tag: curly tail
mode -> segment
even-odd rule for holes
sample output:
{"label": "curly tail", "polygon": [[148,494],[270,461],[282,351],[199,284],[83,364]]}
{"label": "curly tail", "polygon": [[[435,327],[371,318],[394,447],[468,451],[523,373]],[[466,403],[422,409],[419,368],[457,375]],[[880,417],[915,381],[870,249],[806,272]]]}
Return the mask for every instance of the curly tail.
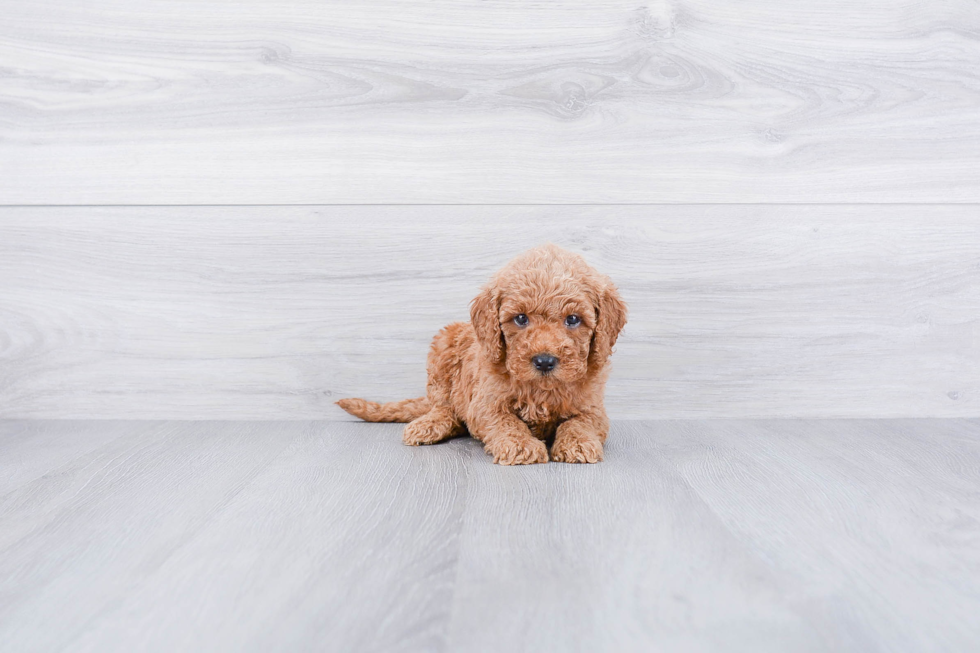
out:
{"label": "curly tail", "polygon": [[430,408],[428,399],[423,397],[381,404],[358,398],[347,398],[339,400],[335,403],[347,412],[368,422],[408,422],[427,413]]}

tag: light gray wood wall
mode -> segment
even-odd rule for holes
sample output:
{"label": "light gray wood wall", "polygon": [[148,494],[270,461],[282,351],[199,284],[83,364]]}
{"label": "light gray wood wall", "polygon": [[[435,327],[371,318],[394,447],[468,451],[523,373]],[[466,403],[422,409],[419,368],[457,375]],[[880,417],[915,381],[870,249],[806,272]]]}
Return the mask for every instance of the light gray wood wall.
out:
{"label": "light gray wood wall", "polygon": [[884,0],[854,2],[566,1],[325,2],[320,0],[67,3],[4,3],[0,25],[0,417],[279,418],[337,417],[332,400],[349,394],[392,399],[422,393],[427,340],[445,322],[463,318],[475,289],[509,256],[548,239],[577,249],[620,283],[633,309],[608,392],[613,417],[980,416],[977,321],[980,314],[980,12],[971,0],[936,3]]}
{"label": "light gray wood wall", "polygon": [[755,202],[980,202],[980,15],[975,0],[924,2],[908,0],[744,0],[736,3],[711,0],[565,0],[552,2],[445,0],[439,2],[278,0],[168,2],[107,0],[88,2],[3,2],[0,44],[0,203],[13,204]]}
{"label": "light gray wood wall", "polygon": [[332,402],[343,395],[393,399],[424,394],[424,361],[429,340],[445,323],[468,318],[468,302],[495,269],[525,248],[551,240],[579,252],[618,283],[632,310],[615,358],[607,403],[614,418],[824,416],[829,417],[980,416],[980,224],[973,206],[698,205],[688,206],[132,207],[0,208],[0,417],[199,418],[342,418]]}

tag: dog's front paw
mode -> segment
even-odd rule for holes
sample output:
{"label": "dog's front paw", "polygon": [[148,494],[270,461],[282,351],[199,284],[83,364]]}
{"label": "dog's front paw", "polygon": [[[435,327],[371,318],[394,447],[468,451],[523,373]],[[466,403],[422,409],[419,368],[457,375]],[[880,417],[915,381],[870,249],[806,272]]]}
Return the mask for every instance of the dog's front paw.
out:
{"label": "dog's front paw", "polygon": [[603,447],[601,441],[597,438],[581,437],[557,438],[551,449],[551,459],[556,462],[575,463],[597,463],[603,459]]}
{"label": "dog's front paw", "polygon": [[547,463],[549,459],[547,448],[543,442],[535,438],[528,436],[521,437],[515,436],[495,438],[485,446],[488,453],[492,454],[494,463],[505,465],[518,465],[542,463]]}

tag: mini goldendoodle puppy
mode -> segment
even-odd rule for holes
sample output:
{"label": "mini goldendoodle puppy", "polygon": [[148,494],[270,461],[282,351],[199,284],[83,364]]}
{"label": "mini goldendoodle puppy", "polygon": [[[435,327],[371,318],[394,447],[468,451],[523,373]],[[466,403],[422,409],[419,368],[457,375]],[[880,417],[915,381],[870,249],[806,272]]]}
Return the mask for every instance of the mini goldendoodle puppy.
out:
{"label": "mini goldendoodle puppy", "polygon": [[552,244],[528,251],[510,262],[493,277],[471,304],[471,323],[452,323],[436,334],[428,356],[427,397],[382,404],[351,398],[336,403],[351,414],[371,422],[408,422],[402,439],[409,445],[432,444],[467,432],[482,443],[496,463],[507,465],[541,463],[550,460],[573,463],[600,462],[609,426],[603,403],[603,391],[608,372],[608,358],[625,323],[627,308],[610,279],[590,267],[581,257]]}

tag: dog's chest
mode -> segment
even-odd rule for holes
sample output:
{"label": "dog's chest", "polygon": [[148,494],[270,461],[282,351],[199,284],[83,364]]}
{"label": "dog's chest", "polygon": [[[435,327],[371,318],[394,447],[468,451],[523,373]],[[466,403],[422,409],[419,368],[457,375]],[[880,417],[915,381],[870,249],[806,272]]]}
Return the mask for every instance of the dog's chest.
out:
{"label": "dog's chest", "polygon": [[547,439],[552,437],[559,423],[568,418],[565,408],[560,402],[535,402],[531,403],[520,403],[514,406],[515,412],[520,419],[524,421],[535,436],[541,439]]}

